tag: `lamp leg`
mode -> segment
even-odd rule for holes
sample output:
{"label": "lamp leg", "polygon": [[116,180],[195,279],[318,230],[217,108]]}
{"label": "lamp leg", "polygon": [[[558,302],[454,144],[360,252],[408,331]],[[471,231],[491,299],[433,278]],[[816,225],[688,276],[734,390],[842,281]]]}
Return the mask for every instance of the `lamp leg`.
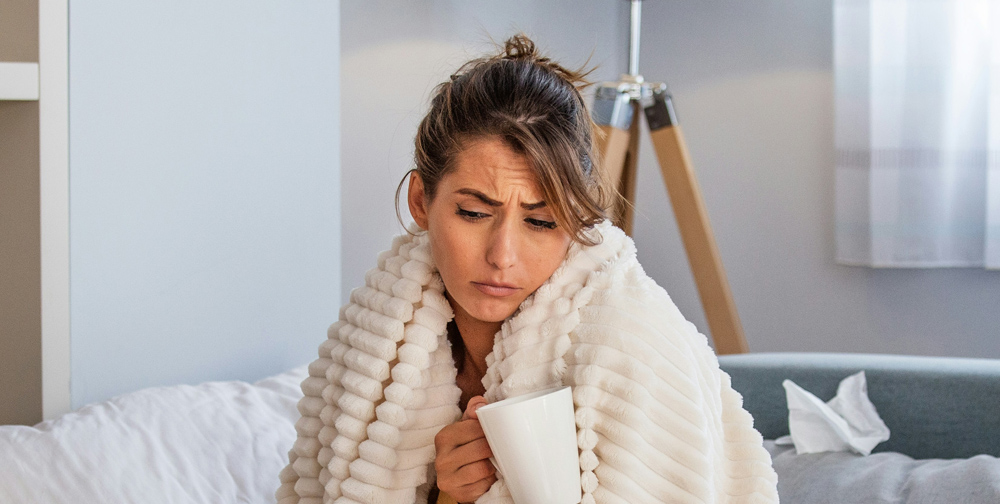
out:
{"label": "lamp leg", "polygon": [[629,105],[633,107],[633,120],[629,129],[629,141],[619,185],[619,191],[624,199],[620,208],[616,224],[629,236],[633,235],[634,223],[636,183],[639,151],[640,105],[637,101],[632,101]]}
{"label": "lamp leg", "polygon": [[[625,130],[611,125],[603,124],[597,126],[598,131],[595,137],[600,155],[604,174],[608,178],[605,182],[624,198],[622,179],[626,171],[626,163],[632,136],[631,134],[632,126]],[[628,214],[632,202],[616,198],[613,205],[609,210],[611,219],[613,224],[623,229],[624,216]],[[633,126],[638,121],[632,121]]]}
{"label": "lamp leg", "polygon": [[707,212],[696,181],[680,127],[675,124],[657,128],[651,121],[650,134],[679,229],[698,290],[717,354],[747,353],[748,349],[742,327],[711,228]]}

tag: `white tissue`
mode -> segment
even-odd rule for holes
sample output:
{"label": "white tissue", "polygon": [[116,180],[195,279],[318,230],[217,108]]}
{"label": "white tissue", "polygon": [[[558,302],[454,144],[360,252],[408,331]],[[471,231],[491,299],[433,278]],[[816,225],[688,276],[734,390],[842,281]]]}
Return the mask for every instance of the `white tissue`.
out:
{"label": "white tissue", "polygon": [[865,374],[861,371],[842,380],[838,387],[837,396],[825,403],[790,380],[783,381],[788,404],[790,435],[777,439],[775,444],[793,444],[799,454],[832,451],[853,451],[867,456],[878,443],[889,440],[889,430],[868,398]]}

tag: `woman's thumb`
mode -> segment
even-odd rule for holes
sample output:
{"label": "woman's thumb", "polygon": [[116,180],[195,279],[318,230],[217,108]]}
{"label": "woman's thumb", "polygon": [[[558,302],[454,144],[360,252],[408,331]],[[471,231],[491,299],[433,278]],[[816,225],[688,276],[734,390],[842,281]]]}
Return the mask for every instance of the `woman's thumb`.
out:
{"label": "woman's thumb", "polygon": [[476,410],[485,405],[488,404],[483,396],[474,396],[468,402],[466,410],[463,415],[463,420],[474,419],[478,420],[478,417],[476,413]]}

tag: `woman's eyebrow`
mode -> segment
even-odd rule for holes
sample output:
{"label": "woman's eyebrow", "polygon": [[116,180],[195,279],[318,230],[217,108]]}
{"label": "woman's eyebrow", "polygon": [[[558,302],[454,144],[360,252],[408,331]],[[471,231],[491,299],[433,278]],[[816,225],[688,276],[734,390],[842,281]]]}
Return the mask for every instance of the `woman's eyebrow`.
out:
{"label": "woman's eyebrow", "polygon": [[471,196],[476,198],[488,205],[494,207],[499,207],[503,205],[501,201],[494,200],[490,198],[481,192],[473,189],[467,188],[463,188],[456,191],[456,193]]}
{"label": "woman's eyebrow", "polygon": [[[501,202],[490,198],[481,192],[470,188],[463,188],[456,191],[456,193],[471,196],[476,198],[483,202],[483,203],[493,207],[499,207],[504,204]],[[546,201],[542,201],[535,203],[521,203],[520,206],[524,209],[529,210],[533,210],[547,206]]]}

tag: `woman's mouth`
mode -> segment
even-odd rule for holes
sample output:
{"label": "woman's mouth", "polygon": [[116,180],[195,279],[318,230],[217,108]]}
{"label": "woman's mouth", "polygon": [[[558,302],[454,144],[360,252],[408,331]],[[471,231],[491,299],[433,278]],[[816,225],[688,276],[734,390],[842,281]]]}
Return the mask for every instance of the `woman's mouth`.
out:
{"label": "woman's mouth", "polygon": [[504,284],[488,282],[472,282],[473,285],[481,292],[490,296],[499,297],[504,297],[509,296],[520,290],[520,288],[515,286]]}

